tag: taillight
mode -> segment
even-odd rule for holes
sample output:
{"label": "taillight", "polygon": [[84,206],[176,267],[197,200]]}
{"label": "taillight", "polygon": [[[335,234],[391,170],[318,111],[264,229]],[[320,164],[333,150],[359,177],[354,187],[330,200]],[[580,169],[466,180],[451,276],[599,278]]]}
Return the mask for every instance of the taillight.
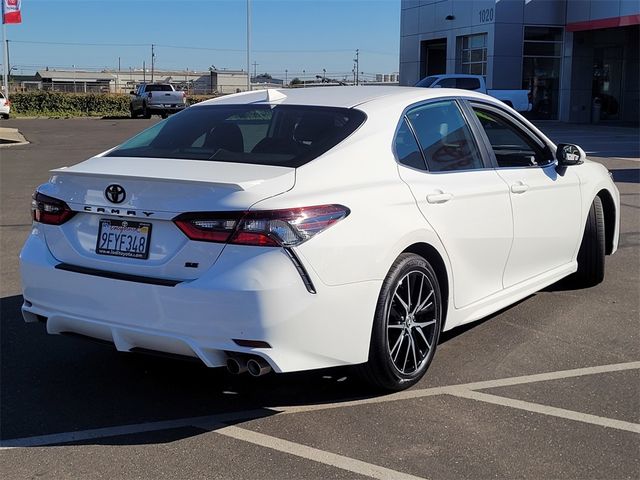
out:
{"label": "taillight", "polygon": [[60,225],[64,223],[75,215],[75,211],[74,213],[65,202],[45,195],[36,191],[32,198],[32,217],[34,221],[45,224],[56,225]]}
{"label": "taillight", "polygon": [[190,239],[195,240],[258,246],[275,246],[290,247],[299,245],[347,216],[351,212],[348,208],[341,205],[322,205],[280,210],[272,210],[244,212],[208,212],[183,214],[175,218],[174,222]]}

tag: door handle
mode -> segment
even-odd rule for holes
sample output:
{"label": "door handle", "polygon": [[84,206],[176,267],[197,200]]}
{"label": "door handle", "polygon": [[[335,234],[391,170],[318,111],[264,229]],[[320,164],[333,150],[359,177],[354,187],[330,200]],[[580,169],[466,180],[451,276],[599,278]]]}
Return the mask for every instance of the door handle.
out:
{"label": "door handle", "polygon": [[523,181],[519,181],[518,183],[512,184],[510,188],[512,193],[522,193],[526,192],[529,188],[529,186],[525,183]]}
{"label": "door handle", "polygon": [[439,204],[444,203],[450,200],[454,196],[450,193],[446,193],[441,191],[438,191],[438,193],[430,194],[426,197],[428,203],[435,204]]}

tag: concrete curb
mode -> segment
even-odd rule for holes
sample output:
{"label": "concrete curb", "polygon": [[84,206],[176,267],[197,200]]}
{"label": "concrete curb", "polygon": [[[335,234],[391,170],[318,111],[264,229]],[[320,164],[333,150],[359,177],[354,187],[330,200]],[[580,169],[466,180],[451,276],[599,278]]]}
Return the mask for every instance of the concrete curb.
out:
{"label": "concrete curb", "polygon": [[0,148],[4,147],[20,145],[24,145],[29,143],[25,138],[19,131],[18,129],[12,128],[0,127]]}

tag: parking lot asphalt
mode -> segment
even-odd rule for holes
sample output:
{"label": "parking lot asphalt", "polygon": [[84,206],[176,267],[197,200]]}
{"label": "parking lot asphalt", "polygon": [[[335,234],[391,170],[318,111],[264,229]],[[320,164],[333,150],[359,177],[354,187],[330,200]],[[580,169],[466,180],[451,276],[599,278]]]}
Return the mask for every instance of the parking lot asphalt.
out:
{"label": "parking lot asphalt", "polygon": [[369,390],[352,377],[349,368],[251,378],[208,369],[196,363],[118,353],[112,347],[67,337],[46,335],[42,324],[24,324],[20,314],[21,302],[17,255],[30,229],[29,201],[35,187],[46,180],[50,168],[73,164],[110,147],[158,120],[11,120],[2,124],[20,130],[31,144],[0,148],[0,291],[2,298],[0,308],[0,470],[5,478],[288,478],[571,478],[616,479],[640,477],[640,162],[637,129],[602,125],[595,127],[542,123],[541,128],[555,141],[575,140],[611,170],[622,195],[622,224],[619,251],[608,259],[605,283],[586,290],[570,290],[560,282],[486,319],[445,334],[428,374],[417,386],[405,392],[386,396]]}

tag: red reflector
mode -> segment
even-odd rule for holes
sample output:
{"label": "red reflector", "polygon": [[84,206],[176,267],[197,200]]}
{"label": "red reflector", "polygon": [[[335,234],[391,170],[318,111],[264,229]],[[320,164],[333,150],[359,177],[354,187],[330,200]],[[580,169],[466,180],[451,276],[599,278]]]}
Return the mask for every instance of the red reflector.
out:
{"label": "red reflector", "polygon": [[268,236],[262,233],[254,233],[244,232],[240,231],[233,236],[231,243],[235,244],[239,244],[259,246],[280,246],[280,244]]}

